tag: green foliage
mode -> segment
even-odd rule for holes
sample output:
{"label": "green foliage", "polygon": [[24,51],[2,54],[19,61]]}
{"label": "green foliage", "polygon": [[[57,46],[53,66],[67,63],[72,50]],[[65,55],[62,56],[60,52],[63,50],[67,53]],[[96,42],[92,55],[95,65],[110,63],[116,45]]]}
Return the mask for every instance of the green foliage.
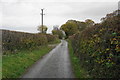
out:
{"label": "green foliage", "polygon": [[52,35],[47,36],[49,35],[47,34],[43,34],[39,33],[39,34],[26,33],[22,32],[10,31],[6,30],[2,30],[2,49],[3,47],[2,51],[3,49],[3,54],[5,54],[9,53],[9,52],[14,54],[19,51],[24,49],[28,49],[31,50],[31,48],[34,48],[38,46],[46,45],[51,42],[53,42],[57,39],[58,39],[56,36]]}
{"label": "green foliage", "polygon": [[65,32],[67,37],[68,37],[74,34],[82,31],[88,26],[93,25],[92,23],[94,22],[92,20],[88,20],[85,22],[78,21],[74,20],[69,20],[64,24],[62,25],[60,29],[64,31]]}
{"label": "green foliage", "polygon": [[87,23],[83,22],[77,22],[79,31],[83,31],[87,26]]}
{"label": "green foliage", "polygon": [[107,17],[104,21],[98,24],[96,24],[92,26],[87,28],[80,33],[75,34],[75,35],[69,37],[72,42],[72,46],[74,51],[74,53],[80,60],[82,67],[84,67],[89,73],[91,77],[96,78],[118,78],[120,77],[119,73],[120,65],[119,67],[120,59],[120,27],[119,28],[120,22],[120,17],[119,15],[117,16]]}
{"label": "green foliage", "polygon": [[49,44],[50,43],[58,40],[58,37],[56,35],[46,34],[46,36]]}
{"label": "green foliage", "polygon": [[48,28],[46,27],[48,26],[42,25],[44,26],[41,25],[39,26],[38,27],[38,31],[40,31],[42,33],[46,33]]}
{"label": "green foliage", "polygon": [[2,61],[2,78],[19,78],[26,70],[27,69],[39,59],[43,57],[42,56],[49,52],[53,47],[51,46],[47,47],[49,46],[42,46],[35,49],[32,49],[32,51],[26,50],[21,51],[16,54],[6,55],[3,56]]}
{"label": "green foliage", "polygon": [[77,24],[71,22],[67,22],[67,23],[62,25],[61,28],[64,32],[65,31],[66,36],[69,36],[75,34],[77,31],[78,33],[78,28]]}
{"label": "green foliage", "polygon": [[52,30],[52,34],[54,35],[58,35],[59,39],[62,39],[64,36],[62,31],[60,30]]}
{"label": "green foliage", "polygon": [[93,26],[94,25],[94,21],[90,20],[92,19],[88,19],[86,20],[85,21],[86,25],[87,23],[87,27]]}
{"label": "green foliage", "polygon": [[86,72],[84,68],[82,68],[82,67],[79,63],[81,62],[78,57],[75,56],[74,53],[71,43],[70,39],[69,41],[68,39],[68,45],[70,56],[70,57],[72,64],[74,74],[76,78],[90,78],[90,77],[87,71]]}

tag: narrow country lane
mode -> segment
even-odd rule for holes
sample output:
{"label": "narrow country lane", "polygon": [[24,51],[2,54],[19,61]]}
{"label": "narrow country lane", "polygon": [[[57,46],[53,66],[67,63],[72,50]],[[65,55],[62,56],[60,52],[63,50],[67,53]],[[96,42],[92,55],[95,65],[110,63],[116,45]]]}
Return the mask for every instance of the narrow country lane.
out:
{"label": "narrow country lane", "polygon": [[43,58],[39,60],[30,68],[28,70],[22,77],[23,78],[73,78],[74,76],[73,74],[71,65],[68,52],[68,43],[64,40],[62,40],[61,43],[48,54],[43,57]]}

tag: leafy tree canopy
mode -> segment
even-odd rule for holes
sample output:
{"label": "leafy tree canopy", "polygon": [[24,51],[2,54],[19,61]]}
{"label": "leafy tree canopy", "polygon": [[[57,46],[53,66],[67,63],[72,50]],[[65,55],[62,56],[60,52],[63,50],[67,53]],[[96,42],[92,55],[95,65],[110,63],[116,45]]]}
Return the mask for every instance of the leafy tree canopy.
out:
{"label": "leafy tree canopy", "polygon": [[52,30],[52,34],[54,35],[58,35],[59,39],[62,39],[64,35],[62,31],[60,30]]}
{"label": "leafy tree canopy", "polygon": [[37,27],[39,28],[37,30],[41,32],[39,33],[46,33],[48,28],[46,27],[48,26],[42,25],[44,26],[41,25]]}
{"label": "leafy tree canopy", "polygon": [[63,24],[60,29],[64,31],[67,37],[68,36],[73,35],[74,34],[78,32],[79,32],[78,27],[78,26],[75,22],[71,22],[70,21],[66,22],[66,24]]}

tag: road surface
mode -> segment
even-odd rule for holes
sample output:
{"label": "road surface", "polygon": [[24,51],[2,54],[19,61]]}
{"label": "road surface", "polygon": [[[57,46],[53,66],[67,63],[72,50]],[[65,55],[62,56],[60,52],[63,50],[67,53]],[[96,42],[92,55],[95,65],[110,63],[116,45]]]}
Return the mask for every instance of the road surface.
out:
{"label": "road surface", "polygon": [[68,44],[65,40],[61,40],[61,43],[57,46],[50,52],[41,59],[36,62],[32,67],[30,67],[22,77],[23,78],[74,78],[74,75],[73,74],[71,65],[68,52]]}

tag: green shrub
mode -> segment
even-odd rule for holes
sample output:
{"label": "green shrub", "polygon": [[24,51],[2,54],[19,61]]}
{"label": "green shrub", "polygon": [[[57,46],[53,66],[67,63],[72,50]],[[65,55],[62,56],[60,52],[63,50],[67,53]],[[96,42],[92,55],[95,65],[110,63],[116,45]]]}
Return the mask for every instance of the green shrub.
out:
{"label": "green shrub", "polygon": [[3,47],[2,51],[3,49],[3,54],[7,54],[8,52],[15,53],[20,50],[23,49],[29,49],[34,48],[38,46],[46,45],[50,42],[52,42],[56,40],[58,38],[56,36],[47,34],[35,33],[37,34],[29,33],[19,32],[6,30],[2,30],[2,49]]}
{"label": "green shrub", "polygon": [[54,35],[48,34],[46,34],[46,35],[48,42],[52,42],[56,40],[57,38],[58,40],[58,37]]}
{"label": "green shrub", "polygon": [[120,16],[118,15],[116,16],[114,16],[107,18],[102,22],[93,26],[87,28],[83,31],[74,35],[69,37],[69,38],[72,42],[72,46],[74,51],[74,53],[80,60],[82,66],[87,70],[88,70],[89,74],[94,78],[116,78],[120,77],[119,73],[120,67],[119,63],[120,63],[120,30]]}

